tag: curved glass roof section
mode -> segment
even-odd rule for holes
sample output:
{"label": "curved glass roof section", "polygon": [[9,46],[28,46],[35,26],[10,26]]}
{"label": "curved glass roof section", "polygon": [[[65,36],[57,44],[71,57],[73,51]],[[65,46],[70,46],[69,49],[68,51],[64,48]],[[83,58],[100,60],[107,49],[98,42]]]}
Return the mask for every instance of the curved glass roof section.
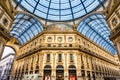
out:
{"label": "curved glass roof section", "polygon": [[58,21],[62,21],[73,20],[77,18],[81,17],[90,12],[94,10],[105,1],[103,0],[14,0],[18,3],[17,4],[21,6],[28,11],[34,14],[35,14],[35,15],[47,20]]}
{"label": "curved glass roof section", "polygon": [[106,22],[105,17],[103,14],[93,14],[89,16],[82,20],[78,26],[77,30],[81,33],[87,37],[91,40],[93,41],[106,50],[111,53],[114,54],[116,53],[116,51],[114,47],[112,42],[109,40],[110,32],[108,26]]}
{"label": "curved glass roof section", "polygon": [[15,16],[15,19],[13,23],[12,28],[10,32],[10,35],[16,38],[17,40],[18,38],[19,43],[22,44],[23,44],[31,39],[35,36],[42,31],[43,31],[43,28],[40,22],[31,16],[27,14],[19,13]]}

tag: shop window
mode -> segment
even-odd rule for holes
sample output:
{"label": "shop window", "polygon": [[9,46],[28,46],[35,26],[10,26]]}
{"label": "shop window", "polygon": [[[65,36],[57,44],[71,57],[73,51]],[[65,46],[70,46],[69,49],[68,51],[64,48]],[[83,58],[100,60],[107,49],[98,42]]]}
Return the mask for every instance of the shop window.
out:
{"label": "shop window", "polygon": [[8,21],[5,17],[3,20],[3,23],[6,27],[8,25]]}
{"label": "shop window", "polygon": [[62,65],[58,65],[56,68],[56,80],[64,80],[64,69]]}
{"label": "shop window", "polygon": [[33,67],[31,67],[30,72],[30,74],[33,74]]}
{"label": "shop window", "polygon": [[50,60],[50,54],[47,54],[47,62],[51,61]]}
{"label": "shop window", "polygon": [[62,60],[62,54],[58,54],[58,61],[61,62]]}
{"label": "shop window", "polygon": [[[44,68],[44,79],[42,80],[51,80],[51,66],[50,65],[46,65]],[[41,77],[42,77],[42,76],[41,75]]]}
{"label": "shop window", "polygon": [[69,80],[76,80],[76,69],[74,65],[70,65],[72,66],[69,66]]}
{"label": "shop window", "polygon": [[70,61],[73,62],[73,54],[70,54]]}
{"label": "shop window", "polygon": [[90,71],[87,71],[87,75],[89,79],[87,80],[90,80]]}
{"label": "shop window", "polygon": [[27,67],[25,74],[28,74],[28,69]]}
{"label": "shop window", "polygon": [[83,70],[81,70],[82,77],[86,76],[85,75],[85,71]]}
{"label": "shop window", "polygon": [[35,73],[38,74],[39,72],[39,66],[36,66],[36,68]]}

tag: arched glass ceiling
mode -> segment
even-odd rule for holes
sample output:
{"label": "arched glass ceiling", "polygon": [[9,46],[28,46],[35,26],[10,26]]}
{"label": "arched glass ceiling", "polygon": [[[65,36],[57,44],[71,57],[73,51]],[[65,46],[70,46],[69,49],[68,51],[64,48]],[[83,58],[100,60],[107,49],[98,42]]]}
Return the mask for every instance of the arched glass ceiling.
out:
{"label": "arched glass ceiling", "polygon": [[10,35],[16,38],[16,40],[17,38],[21,45],[22,44],[23,44],[35,36],[42,31],[43,31],[43,28],[40,22],[39,23],[36,19],[29,15],[28,14],[18,13],[15,17],[15,19],[13,23],[12,28],[10,32]]}
{"label": "arched glass ceiling", "polygon": [[14,0],[18,3],[17,4],[21,6],[30,12],[38,16],[47,20],[58,21],[62,21],[73,20],[82,16],[83,16],[88,13],[92,11],[96,8],[105,1],[103,0]]}
{"label": "arched glass ceiling", "polygon": [[112,43],[109,39],[109,35],[110,35],[109,29],[105,19],[105,16],[101,14],[95,14],[91,15],[82,20],[78,26],[77,30],[81,33],[87,37],[91,40],[95,42],[99,45],[105,49],[109,52],[113,54],[117,53],[116,52],[116,51]]}

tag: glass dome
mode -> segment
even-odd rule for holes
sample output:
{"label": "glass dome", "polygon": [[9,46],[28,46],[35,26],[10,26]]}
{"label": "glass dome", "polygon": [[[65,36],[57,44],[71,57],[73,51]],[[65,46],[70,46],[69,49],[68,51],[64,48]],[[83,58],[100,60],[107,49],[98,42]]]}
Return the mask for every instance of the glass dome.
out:
{"label": "glass dome", "polygon": [[81,33],[87,37],[91,40],[93,41],[105,49],[109,52],[113,54],[117,53],[116,52],[115,48],[114,48],[113,44],[109,39],[110,33],[109,28],[105,19],[105,16],[102,14],[93,14],[83,19],[78,26],[77,30]]}
{"label": "glass dome", "polygon": [[94,10],[101,4],[105,1],[103,0],[15,0],[17,4],[21,6],[28,11],[34,14],[35,15],[47,20],[58,21],[64,21],[73,20],[77,18],[81,17],[90,12]]}
{"label": "glass dome", "polygon": [[27,14],[19,13],[15,16],[15,19],[13,23],[12,28],[10,32],[10,35],[14,37],[18,40],[20,44],[23,44],[28,41],[34,37],[42,31],[43,31],[43,28],[40,22],[31,16]]}

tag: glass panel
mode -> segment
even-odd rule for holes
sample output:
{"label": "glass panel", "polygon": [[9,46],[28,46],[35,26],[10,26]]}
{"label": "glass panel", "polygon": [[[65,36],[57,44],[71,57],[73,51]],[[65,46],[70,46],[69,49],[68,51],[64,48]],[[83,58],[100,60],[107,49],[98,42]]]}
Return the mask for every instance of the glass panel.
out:
{"label": "glass panel", "polygon": [[73,54],[70,54],[70,61],[71,61],[75,60],[73,58]]}
{"label": "glass panel", "polygon": [[[100,5],[101,5],[102,2],[104,2],[104,0],[101,1],[101,3],[97,0],[25,0],[19,1],[21,0],[16,0],[16,2],[20,3],[20,7],[21,6],[30,12],[31,12],[36,15],[42,18],[55,21],[62,21],[73,20],[74,18],[78,18],[92,11]],[[35,12],[32,11],[36,10],[35,11]],[[37,4],[37,8],[36,6]],[[47,16],[48,14],[48,18]]]}
{"label": "glass panel", "polygon": [[50,61],[50,54],[47,54],[47,61]]}
{"label": "glass panel", "polygon": [[39,23],[36,19],[32,18],[32,16],[26,14],[20,13],[18,13],[15,18],[15,20],[12,26],[12,28],[10,34],[10,35],[16,38],[20,38],[18,41],[21,43],[19,44],[23,44],[28,41],[42,31],[43,29],[40,22]]}
{"label": "glass panel", "polygon": [[58,54],[58,61],[62,61],[62,54]]}
{"label": "glass panel", "polygon": [[[110,33],[109,28],[105,20],[105,18],[103,14],[93,14],[83,19],[80,23],[77,29],[78,31],[87,37],[91,40],[95,42],[97,43],[95,44],[97,44],[108,51],[109,52],[111,53],[112,52],[116,52],[114,53],[111,54],[115,54],[117,52],[116,51],[112,43],[109,39]],[[109,49],[108,47],[109,45]],[[112,50],[109,50],[110,49]]]}

